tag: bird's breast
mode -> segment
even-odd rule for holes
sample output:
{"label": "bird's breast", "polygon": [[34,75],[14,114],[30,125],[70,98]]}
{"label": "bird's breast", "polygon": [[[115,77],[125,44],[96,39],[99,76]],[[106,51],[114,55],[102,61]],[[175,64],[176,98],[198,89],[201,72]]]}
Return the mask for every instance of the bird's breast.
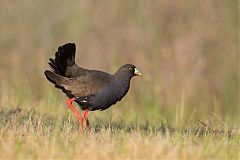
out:
{"label": "bird's breast", "polygon": [[93,108],[99,109],[103,110],[108,108],[112,105],[116,104],[119,101],[125,96],[128,91],[129,87],[129,85],[121,85],[112,83],[112,84],[107,87],[106,87],[100,92],[99,92],[92,97],[92,104],[91,104]]}

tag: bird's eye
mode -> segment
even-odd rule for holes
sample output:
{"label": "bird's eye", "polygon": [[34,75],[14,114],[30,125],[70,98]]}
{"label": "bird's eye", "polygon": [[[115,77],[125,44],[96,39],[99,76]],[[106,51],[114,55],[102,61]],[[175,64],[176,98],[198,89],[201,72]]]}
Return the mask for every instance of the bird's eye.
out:
{"label": "bird's eye", "polygon": [[129,67],[129,70],[132,71],[134,69],[131,67]]}

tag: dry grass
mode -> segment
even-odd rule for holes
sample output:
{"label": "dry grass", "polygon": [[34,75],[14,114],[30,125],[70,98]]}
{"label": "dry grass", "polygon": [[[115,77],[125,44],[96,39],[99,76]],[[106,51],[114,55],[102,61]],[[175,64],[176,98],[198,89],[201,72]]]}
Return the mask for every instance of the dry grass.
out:
{"label": "dry grass", "polygon": [[80,159],[84,158],[89,159],[151,159],[167,158],[170,159],[174,158],[187,159],[219,158],[224,159],[238,159],[240,151],[240,133],[238,129],[234,129],[212,126],[204,124],[199,124],[194,127],[182,129],[187,126],[184,126],[178,129],[169,127],[165,124],[158,125],[154,125],[146,123],[133,122],[101,120],[97,119],[92,120],[92,132],[89,134],[78,132],[78,125],[64,118],[59,118],[38,114],[32,110],[26,110],[16,109],[14,110],[4,111],[0,112],[1,117],[0,122],[0,146],[1,154],[0,158],[5,159],[19,159],[28,158],[41,159],[46,158],[50,159],[54,158],[61,159]]}

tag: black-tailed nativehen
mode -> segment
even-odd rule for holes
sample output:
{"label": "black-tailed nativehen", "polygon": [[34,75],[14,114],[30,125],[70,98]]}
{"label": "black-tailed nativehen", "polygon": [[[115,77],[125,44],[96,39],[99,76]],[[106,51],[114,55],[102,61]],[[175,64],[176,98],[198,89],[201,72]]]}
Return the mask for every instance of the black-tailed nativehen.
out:
{"label": "black-tailed nativehen", "polygon": [[[67,102],[69,108],[73,111],[77,118],[80,124],[80,128],[83,129],[83,122],[85,119],[87,128],[90,130],[90,124],[88,118],[88,111],[100,110],[104,110],[115,104],[116,102],[121,100],[127,93],[129,89],[130,85],[130,81],[132,77],[142,75],[139,71],[134,65],[130,64],[126,64],[122,66],[113,74],[111,74],[96,70],[85,69],[76,65],[75,61],[75,57],[76,47],[74,43],[67,43],[66,45],[60,46],[55,54],[55,58],[50,58],[49,64],[52,70],[51,71],[47,70],[44,72],[47,79],[55,85],[55,87],[60,89],[70,98]],[[84,116],[82,117],[72,104],[73,100],[77,103],[84,112]]]}

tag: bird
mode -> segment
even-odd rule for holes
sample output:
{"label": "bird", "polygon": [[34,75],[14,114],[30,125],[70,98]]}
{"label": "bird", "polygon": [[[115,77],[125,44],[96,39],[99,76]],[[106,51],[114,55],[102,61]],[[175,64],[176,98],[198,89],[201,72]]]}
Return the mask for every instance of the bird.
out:
{"label": "bird", "polygon": [[[49,65],[52,70],[45,70],[44,73],[46,77],[50,82],[54,84],[57,89],[61,89],[66,95],[69,99],[67,101],[67,105],[72,111],[75,115],[79,122],[79,126],[82,131],[83,127],[84,119],[86,122],[86,128],[90,131],[90,124],[88,118],[88,112],[98,110],[102,111],[107,109],[111,106],[122,100],[129,90],[131,78],[135,76],[140,76],[142,75],[135,65],[131,64],[126,64],[122,66],[113,74],[107,73],[102,71],[82,68],[75,63],[76,46],[75,43],[67,43],[59,47],[55,54],[55,58],[49,58]],[[80,109],[84,111],[83,117],[73,105],[73,102],[77,103]]]}

